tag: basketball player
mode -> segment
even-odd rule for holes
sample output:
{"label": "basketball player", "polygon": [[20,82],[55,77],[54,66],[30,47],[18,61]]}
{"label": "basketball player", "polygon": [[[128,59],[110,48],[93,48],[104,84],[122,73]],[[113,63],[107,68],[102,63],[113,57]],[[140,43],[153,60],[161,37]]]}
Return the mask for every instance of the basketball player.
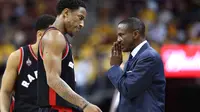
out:
{"label": "basketball player", "polygon": [[72,35],[74,33],[79,31],[84,25],[84,20],[86,16],[86,7],[83,1],[79,0],[59,0],[57,4],[57,16],[55,21],[52,26],[47,29],[39,44],[38,67],[38,103],[40,107],[39,112],[65,112],[80,111],[75,107],[77,106],[85,112],[101,112],[101,110],[96,106],[92,104],[87,101],[82,97],[75,92],[74,93],[75,85],[74,70],[74,66],[71,47],[65,35],[66,34]]}
{"label": "basketball player", "polygon": [[22,47],[11,54],[8,59],[6,68],[3,77],[2,81],[1,96],[1,112],[9,112],[10,102],[10,97],[13,91],[15,91],[15,93],[14,98],[15,96],[14,112],[38,112],[38,106],[36,106],[37,102],[37,85],[36,80],[38,76],[37,69],[37,57],[38,45],[39,41],[43,34],[45,29],[49,27],[49,25],[52,25],[55,20],[55,17],[48,15],[44,15],[39,17],[36,23],[37,39],[36,43],[32,45],[29,45]]}

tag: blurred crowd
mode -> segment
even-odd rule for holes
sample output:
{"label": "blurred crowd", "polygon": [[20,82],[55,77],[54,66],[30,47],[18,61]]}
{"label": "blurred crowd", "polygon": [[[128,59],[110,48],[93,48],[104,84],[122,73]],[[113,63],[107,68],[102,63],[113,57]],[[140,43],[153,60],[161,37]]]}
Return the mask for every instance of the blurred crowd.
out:
{"label": "blurred crowd", "polygon": [[[125,18],[133,16],[140,18],[146,24],[146,36],[151,45],[159,52],[162,45],[171,43],[176,44],[200,44],[200,4],[199,0],[83,0],[86,2],[88,14],[85,23],[85,27],[77,34],[72,39],[68,39],[72,42],[74,55],[77,86],[77,92],[92,102],[100,105],[105,108],[110,108],[108,107],[114,91],[114,88],[105,76],[105,72],[109,69],[109,59],[112,43],[117,40],[116,33],[116,27],[118,23]],[[11,52],[23,45],[34,43],[36,38],[35,36],[34,23],[39,15],[46,14],[56,15],[56,5],[57,0],[0,0],[0,74],[2,75],[4,71],[7,59]],[[127,54],[124,54],[124,60],[127,60]]]}

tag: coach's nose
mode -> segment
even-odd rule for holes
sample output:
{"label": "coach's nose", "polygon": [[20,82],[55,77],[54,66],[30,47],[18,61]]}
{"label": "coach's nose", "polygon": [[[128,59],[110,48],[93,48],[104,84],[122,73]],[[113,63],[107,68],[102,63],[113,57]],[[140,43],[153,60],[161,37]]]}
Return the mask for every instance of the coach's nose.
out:
{"label": "coach's nose", "polygon": [[80,28],[80,29],[84,27],[84,21],[82,20],[79,26]]}

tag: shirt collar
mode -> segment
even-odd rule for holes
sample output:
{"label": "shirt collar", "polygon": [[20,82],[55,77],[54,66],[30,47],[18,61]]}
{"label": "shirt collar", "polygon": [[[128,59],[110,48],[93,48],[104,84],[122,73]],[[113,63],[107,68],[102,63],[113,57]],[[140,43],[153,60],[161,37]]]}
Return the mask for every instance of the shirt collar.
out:
{"label": "shirt collar", "polygon": [[136,57],[135,56],[145,43],[147,43],[147,40],[144,41],[137,46],[137,47],[133,49],[131,53],[132,57]]}

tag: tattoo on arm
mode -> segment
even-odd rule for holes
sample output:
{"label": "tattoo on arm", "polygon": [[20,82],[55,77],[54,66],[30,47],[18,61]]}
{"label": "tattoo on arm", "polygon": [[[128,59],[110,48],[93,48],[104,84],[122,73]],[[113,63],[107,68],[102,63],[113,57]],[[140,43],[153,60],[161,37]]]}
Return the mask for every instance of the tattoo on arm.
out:
{"label": "tattoo on arm", "polygon": [[60,77],[60,80],[53,80],[55,81],[52,86],[61,97],[67,101],[73,104],[78,106],[78,107],[82,108],[87,104],[89,103],[83,98],[72,90],[68,84],[66,84]]}

